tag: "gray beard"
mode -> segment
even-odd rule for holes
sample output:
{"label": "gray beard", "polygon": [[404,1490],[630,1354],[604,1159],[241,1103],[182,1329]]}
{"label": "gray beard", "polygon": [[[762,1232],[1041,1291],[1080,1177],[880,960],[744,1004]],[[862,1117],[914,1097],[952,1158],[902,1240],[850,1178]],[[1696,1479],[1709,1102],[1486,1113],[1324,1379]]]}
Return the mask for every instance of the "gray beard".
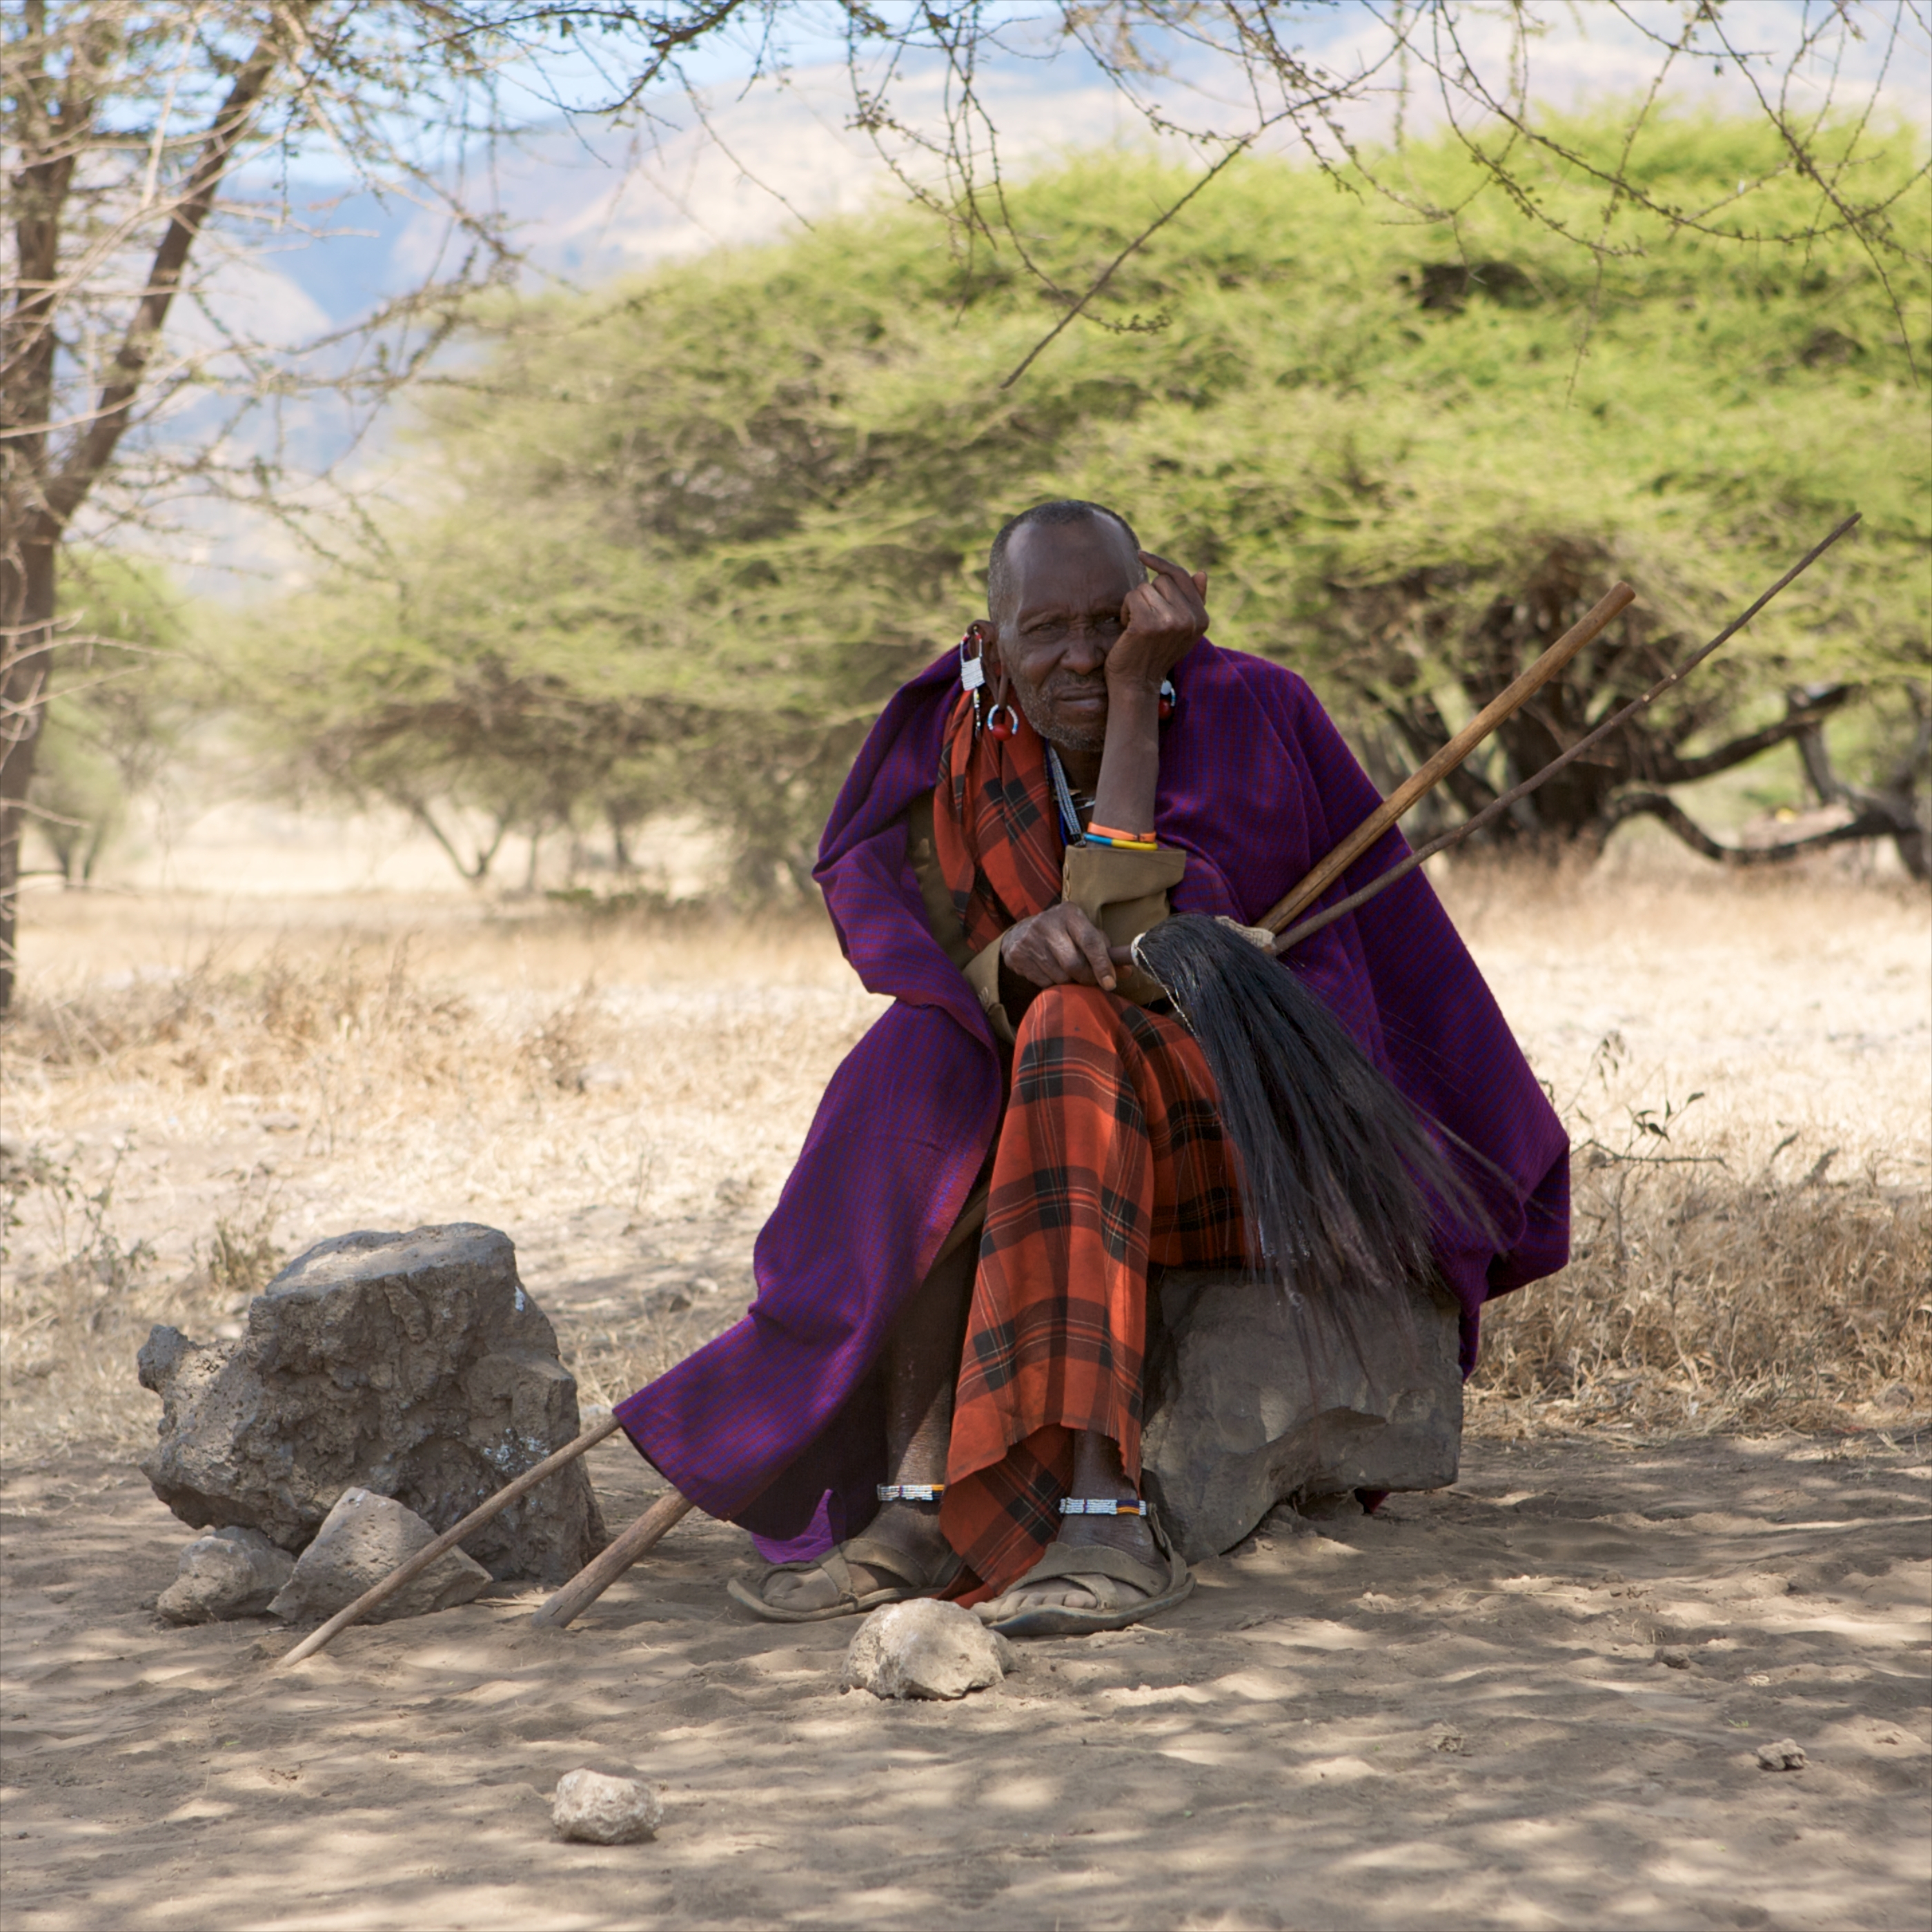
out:
{"label": "gray beard", "polygon": [[1019,708],[1041,738],[1064,750],[1083,753],[1100,753],[1105,749],[1105,722],[1096,728],[1086,729],[1070,728],[1053,722],[1040,692],[1016,677],[1011,679],[1011,688]]}

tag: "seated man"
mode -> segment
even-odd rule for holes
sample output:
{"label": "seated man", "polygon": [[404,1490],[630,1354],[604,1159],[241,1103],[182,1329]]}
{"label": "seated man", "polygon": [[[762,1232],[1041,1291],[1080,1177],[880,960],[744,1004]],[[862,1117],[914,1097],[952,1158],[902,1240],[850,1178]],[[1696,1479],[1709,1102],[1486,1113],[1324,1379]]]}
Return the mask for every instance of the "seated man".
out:
{"label": "seated man", "polygon": [[[1238,1174],[1199,1048],[1153,983],[1108,953],[1177,908],[1253,922],[1380,801],[1304,682],[1288,670],[1206,641],[1205,581],[1142,551],[1124,518],[1093,503],[1051,502],[1011,520],[992,546],[986,617],[950,655],[899,691],[874,727],[832,814],[817,874],[847,954],[868,987],[896,1000],[838,1070],[754,1258],[759,1294],[742,1322],[617,1408],[638,1450],[702,1509],[747,1526],[772,1566],[740,1599],[777,1622],[834,1617],[918,1594],[952,1594],[1022,1632],[1118,1626],[1178,1600],[1189,1580],[1139,1502],[1143,1354],[1150,1270],[1243,1266],[1248,1252]],[[1414,1105],[1476,1152],[1465,1172],[1486,1228],[1438,1220],[1436,1264],[1462,1306],[1464,1371],[1473,1364],[1481,1302],[1561,1267],[1568,1254],[1568,1140],[1466,952],[1419,871],[1296,949],[1292,968]],[[1356,890],[1407,850],[1393,830],[1352,867],[1331,896]]]}

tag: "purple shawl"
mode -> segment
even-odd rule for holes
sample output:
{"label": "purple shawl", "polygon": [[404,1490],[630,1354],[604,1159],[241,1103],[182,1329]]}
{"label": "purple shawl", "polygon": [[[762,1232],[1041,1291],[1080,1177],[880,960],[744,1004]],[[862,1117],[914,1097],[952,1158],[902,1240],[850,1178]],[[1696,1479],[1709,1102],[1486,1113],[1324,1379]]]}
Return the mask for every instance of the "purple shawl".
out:
{"label": "purple shawl", "polygon": [[[958,1216],[997,1130],[1004,1102],[1000,1058],[976,998],[931,933],[906,852],[903,814],[935,781],[957,663],[950,652],[896,693],[868,736],[832,810],[815,872],[844,952],[868,988],[896,1000],[834,1073],[786,1187],[754,1251],[758,1295],[744,1319],[617,1408],[632,1443],[676,1488],[711,1515],[742,1523],[772,1559],[815,1555],[870,1520],[884,1442],[876,1364],[893,1319]],[[1502,1246],[1451,1222],[1437,1228],[1438,1263],[1462,1305],[1464,1372],[1473,1366],[1483,1301],[1562,1268],[1568,1251],[1568,1141],[1473,962],[1420,870],[1296,949],[1291,964],[1408,1096],[1495,1165],[1469,1168]],[[1163,732],[1156,820],[1161,839],[1190,855],[1175,908],[1256,922],[1380,800],[1306,682],[1278,665],[1202,640],[1173,673],[1179,703]],[[1394,829],[1352,866],[1329,898],[1359,888],[1408,850]]]}

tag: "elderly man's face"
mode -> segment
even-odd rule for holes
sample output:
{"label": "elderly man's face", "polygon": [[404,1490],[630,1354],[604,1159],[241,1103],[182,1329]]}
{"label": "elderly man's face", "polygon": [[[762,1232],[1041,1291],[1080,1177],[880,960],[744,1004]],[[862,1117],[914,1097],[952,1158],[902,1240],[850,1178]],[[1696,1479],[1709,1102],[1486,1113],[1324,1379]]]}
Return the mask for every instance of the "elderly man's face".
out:
{"label": "elderly man's face", "polygon": [[1006,554],[1010,586],[1004,609],[993,610],[990,646],[1009,675],[1018,705],[1042,737],[1068,751],[1094,753],[1104,746],[1108,704],[1105,664],[1107,653],[1125,628],[1121,608],[1129,592],[1145,580],[1145,572],[1123,530],[1109,518],[1090,518],[1073,524],[1028,526],[1016,534]]}

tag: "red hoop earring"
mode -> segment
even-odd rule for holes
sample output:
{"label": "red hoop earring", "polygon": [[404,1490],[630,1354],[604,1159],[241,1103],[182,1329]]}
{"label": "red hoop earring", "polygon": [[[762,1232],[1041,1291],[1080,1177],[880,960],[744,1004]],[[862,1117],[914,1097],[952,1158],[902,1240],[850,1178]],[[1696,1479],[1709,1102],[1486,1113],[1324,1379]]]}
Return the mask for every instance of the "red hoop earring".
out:
{"label": "red hoop earring", "polygon": [[1010,703],[1001,702],[994,705],[991,710],[986,727],[988,735],[998,740],[1005,741],[1014,737],[1019,728],[1019,716]]}

